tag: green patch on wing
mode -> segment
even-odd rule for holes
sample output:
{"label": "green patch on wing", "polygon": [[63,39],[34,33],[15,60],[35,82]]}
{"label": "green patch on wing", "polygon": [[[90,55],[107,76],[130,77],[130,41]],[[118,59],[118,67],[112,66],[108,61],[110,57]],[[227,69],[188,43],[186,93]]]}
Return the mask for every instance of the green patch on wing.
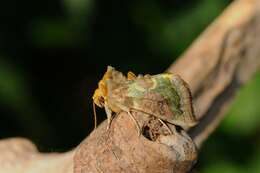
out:
{"label": "green patch on wing", "polygon": [[168,104],[173,112],[176,114],[174,115],[181,115],[182,113],[180,109],[180,98],[177,92],[173,86],[171,82],[168,78],[166,78],[162,75],[156,75],[154,78],[157,83],[156,87],[153,89],[151,90],[158,93],[162,95],[168,102]]}
{"label": "green patch on wing", "polygon": [[182,113],[180,109],[180,98],[177,92],[169,79],[164,77],[163,74],[161,75],[152,76],[152,77],[156,83],[156,87],[154,88],[145,89],[136,82],[134,82],[129,85],[128,91],[128,95],[129,97],[140,98],[138,99],[145,97],[143,96],[149,92],[153,92],[158,93],[166,100],[172,111],[176,115],[181,115]]}
{"label": "green patch on wing", "polygon": [[139,85],[138,84],[137,82],[133,82],[129,85],[128,92],[128,96],[130,97],[139,98],[143,98],[144,94],[147,92],[144,88]]}

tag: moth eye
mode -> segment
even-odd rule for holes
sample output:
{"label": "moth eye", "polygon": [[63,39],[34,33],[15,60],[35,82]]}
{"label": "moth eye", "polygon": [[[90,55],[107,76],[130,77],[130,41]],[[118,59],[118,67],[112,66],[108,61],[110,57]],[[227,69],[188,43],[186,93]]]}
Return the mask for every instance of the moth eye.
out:
{"label": "moth eye", "polygon": [[98,98],[100,105],[102,105],[103,106],[105,101],[104,97],[99,97],[99,100]]}

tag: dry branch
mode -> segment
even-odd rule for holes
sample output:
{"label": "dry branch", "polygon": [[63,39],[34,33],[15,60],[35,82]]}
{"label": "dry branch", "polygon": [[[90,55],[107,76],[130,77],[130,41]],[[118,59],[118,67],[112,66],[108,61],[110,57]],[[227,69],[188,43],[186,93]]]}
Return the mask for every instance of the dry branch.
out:
{"label": "dry branch", "polygon": [[258,68],[260,63],[260,38],[259,34],[260,28],[260,18],[259,14],[260,10],[260,1],[256,0],[239,0],[230,5],[230,6],[191,46],[168,70],[170,72],[180,74],[189,84],[194,95],[195,112],[198,119],[202,121],[194,128],[189,131],[190,134],[199,148],[202,143],[217,126],[223,117],[235,93],[241,85],[251,78]]}
{"label": "dry branch", "polygon": [[74,151],[69,152],[60,154],[56,153],[47,154],[39,153],[34,144],[27,140],[22,138],[14,138],[10,139],[0,140],[0,173],[73,173],[73,159]]}
{"label": "dry branch", "polygon": [[187,172],[191,167],[193,165],[197,155],[196,147],[190,137],[182,130],[180,132],[174,129],[174,126],[169,126],[172,130],[174,134],[170,135],[168,129],[165,127],[161,127],[161,123],[140,112],[133,114],[138,122],[140,127],[158,126],[161,135],[152,137],[151,135],[144,135],[139,134],[135,124],[126,112],[121,112],[113,121],[109,130],[105,130],[107,126],[106,122],[101,124],[97,130],[96,130],[81,144],[76,152],[74,159],[74,169],[75,173],[80,173],[84,172],[88,173],[93,172],[107,173],[105,172],[122,173],[134,173],[139,172],[146,173],[144,172],[154,173],[167,173],[173,170],[177,173]]}
{"label": "dry branch", "polygon": [[[74,168],[75,173],[100,172],[123,172],[127,173],[138,172],[185,172],[190,169],[196,156],[196,151],[194,143],[185,131],[173,128],[175,126],[168,125],[174,132],[171,136],[165,126],[161,126],[155,121],[139,112],[134,114],[140,126],[145,131],[140,135],[138,134],[135,126],[127,114],[122,113],[113,120],[110,130],[106,131],[106,122],[102,123],[99,127],[74,150],[70,152],[61,154],[44,154],[38,153],[33,144],[22,139],[12,139],[0,141],[0,173],[40,172],[57,173],[72,173]],[[236,92],[240,86],[250,79],[260,65],[260,37],[257,32],[260,31],[260,2],[257,0],[237,0],[214,22],[167,71],[180,74],[190,85],[194,98],[195,109],[197,117],[201,122],[195,127],[189,130],[188,132],[197,145],[199,147],[218,125],[233,99]]]}

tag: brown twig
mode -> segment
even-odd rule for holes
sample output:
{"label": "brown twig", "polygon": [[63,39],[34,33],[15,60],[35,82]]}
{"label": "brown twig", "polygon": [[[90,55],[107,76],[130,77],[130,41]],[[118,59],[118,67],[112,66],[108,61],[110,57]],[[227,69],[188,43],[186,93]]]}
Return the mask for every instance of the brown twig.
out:
{"label": "brown twig", "polygon": [[37,173],[73,173],[73,160],[74,150],[64,153],[55,153],[45,154],[39,153],[35,145],[26,139],[20,138],[12,138],[10,139],[0,140],[0,173]]}
{"label": "brown twig", "polygon": [[197,117],[201,122],[188,132],[189,133],[199,148],[203,142],[214,130],[222,119],[234,95],[240,86],[253,76],[257,69],[260,63],[260,37],[258,36],[258,31],[260,30],[259,1],[255,0],[237,0],[213,23],[207,29],[192,45],[180,58],[177,62],[172,65],[168,70],[170,72],[180,74],[189,84],[194,95],[194,101]]}
{"label": "brown twig", "polygon": [[[122,112],[113,119],[110,129],[106,131],[107,122],[102,123],[78,148],[74,157],[74,169],[75,173],[89,172],[106,173],[111,172],[118,173],[155,172],[171,173],[174,168],[176,173],[186,172],[190,169],[197,157],[196,148],[193,142],[183,130],[177,132],[173,126],[166,127],[157,120],[159,119],[154,120],[141,112],[135,112],[133,115],[141,128],[143,126],[144,134],[140,135],[136,128],[136,124],[126,112]],[[168,127],[172,130],[173,134],[169,134]]]}

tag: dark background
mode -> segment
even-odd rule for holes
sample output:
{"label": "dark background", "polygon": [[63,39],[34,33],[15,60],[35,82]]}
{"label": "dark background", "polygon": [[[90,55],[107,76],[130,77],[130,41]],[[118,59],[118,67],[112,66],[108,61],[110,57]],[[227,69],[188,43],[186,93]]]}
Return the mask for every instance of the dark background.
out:
{"label": "dark background", "polygon": [[[46,0],[28,1],[10,0],[0,2],[0,138],[19,136],[28,138],[36,144],[40,151],[48,152],[53,151],[64,152],[76,146],[93,130],[92,96],[93,92],[106,69],[106,65],[111,65],[124,72],[131,70],[137,73],[145,73],[154,74],[163,72],[222,11],[232,0],[162,0],[133,0],[129,1],[119,0],[110,1],[106,0]],[[260,98],[260,74],[258,73],[254,79],[238,93],[238,97],[221,126],[209,139],[202,150],[197,168],[201,172],[244,172],[250,170],[254,172],[260,172],[260,142],[259,138],[260,126],[260,110],[259,106]],[[106,117],[103,110],[98,109],[98,122],[103,121]]]}

